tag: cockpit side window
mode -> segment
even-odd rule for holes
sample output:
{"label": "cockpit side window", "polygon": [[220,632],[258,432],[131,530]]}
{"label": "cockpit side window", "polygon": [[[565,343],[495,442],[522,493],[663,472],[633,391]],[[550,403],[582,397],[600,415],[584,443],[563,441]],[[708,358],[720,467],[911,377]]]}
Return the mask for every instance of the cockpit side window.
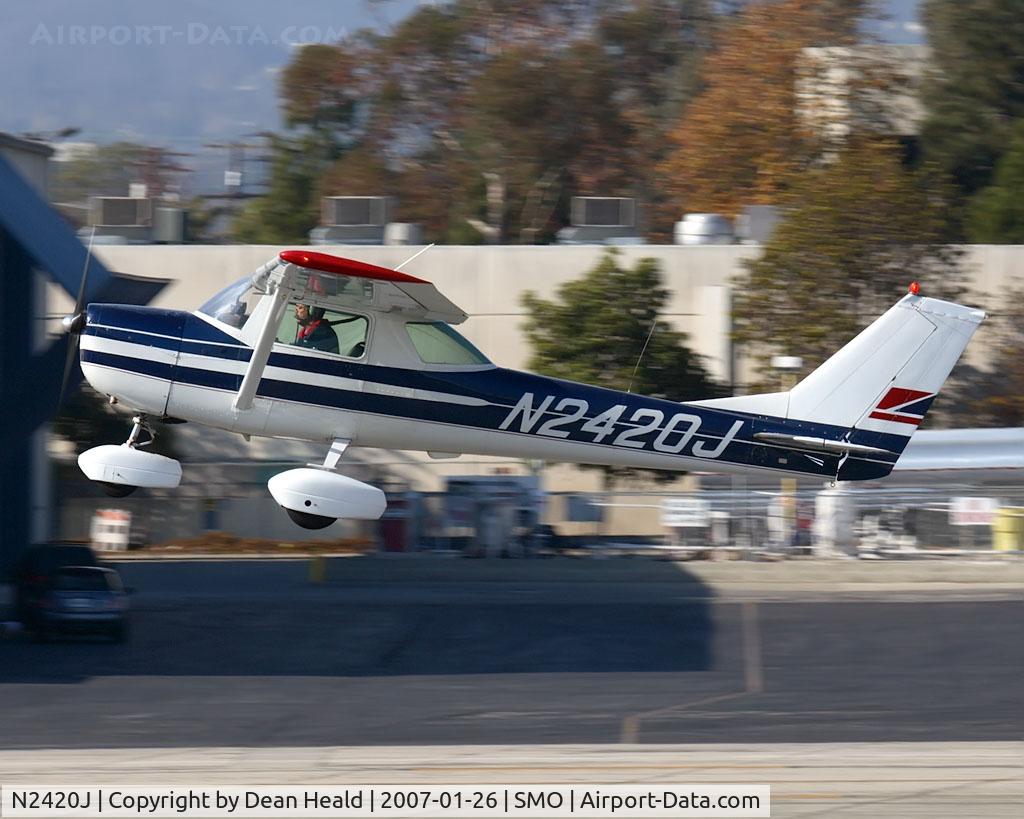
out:
{"label": "cockpit side window", "polygon": [[344,357],[359,358],[364,356],[368,330],[368,321],[364,316],[329,310],[300,302],[294,302],[289,305],[278,331],[276,339],[279,343],[336,354]]}
{"label": "cockpit side window", "polygon": [[467,340],[445,322],[411,322],[406,324],[407,333],[421,360],[428,364],[467,365],[485,365],[491,362]]}

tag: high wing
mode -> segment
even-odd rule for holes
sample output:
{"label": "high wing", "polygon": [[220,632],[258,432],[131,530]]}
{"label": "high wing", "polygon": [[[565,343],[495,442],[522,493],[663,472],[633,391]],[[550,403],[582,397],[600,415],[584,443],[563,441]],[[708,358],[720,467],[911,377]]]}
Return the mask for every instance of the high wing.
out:
{"label": "high wing", "polygon": [[469,316],[439,292],[433,284],[400,271],[322,253],[303,250],[285,250],[280,253],[267,279],[289,290],[293,297],[317,305],[336,309],[347,307],[364,311],[397,312],[427,321],[441,321],[451,324],[461,324]]}

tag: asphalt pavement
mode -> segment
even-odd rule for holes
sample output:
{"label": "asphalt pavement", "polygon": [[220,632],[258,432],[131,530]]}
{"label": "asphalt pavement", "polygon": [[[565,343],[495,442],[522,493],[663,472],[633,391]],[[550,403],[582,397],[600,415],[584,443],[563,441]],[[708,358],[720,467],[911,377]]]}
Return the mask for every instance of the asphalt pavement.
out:
{"label": "asphalt pavement", "polygon": [[431,560],[351,559],[330,563],[327,583],[311,584],[305,561],[187,561],[123,564],[125,581],[135,587],[132,639],[124,646],[87,641],[35,644],[19,633],[0,637],[0,749],[368,746],[662,743],[1013,742],[1024,737],[1022,610],[1014,568],[962,565],[961,570],[903,567],[893,570],[832,563],[809,568],[704,566],[649,560],[466,561],[439,558]]}

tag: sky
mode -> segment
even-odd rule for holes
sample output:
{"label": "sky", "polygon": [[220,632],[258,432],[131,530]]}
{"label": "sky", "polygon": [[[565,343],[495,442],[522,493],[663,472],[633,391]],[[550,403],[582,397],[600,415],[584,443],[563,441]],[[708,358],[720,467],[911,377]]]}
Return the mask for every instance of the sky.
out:
{"label": "sky", "polygon": [[182,145],[205,142],[278,127],[277,76],[298,43],[333,42],[353,30],[402,18],[416,5],[415,1],[313,0],[274,3],[228,0],[5,0],[0,6],[0,130],[14,132],[54,130],[71,125],[83,128],[82,138],[103,141],[157,137]]}
{"label": "sky", "polygon": [[[0,132],[52,132],[71,125],[82,129],[76,140],[103,142],[126,140],[163,145],[198,157],[185,165],[209,162],[216,151],[205,146],[281,127],[277,90],[278,74],[300,43],[337,41],[347,33],[365,27],[386,28],[407,15],[422,0],[299,0],[271,3],[260,0],[3,0],[0,4]],[[884,7],[890,19],[876,27],[877,36],[893,42],[920,42],[921,34],[915,18],[917,0],[886,0]]]}

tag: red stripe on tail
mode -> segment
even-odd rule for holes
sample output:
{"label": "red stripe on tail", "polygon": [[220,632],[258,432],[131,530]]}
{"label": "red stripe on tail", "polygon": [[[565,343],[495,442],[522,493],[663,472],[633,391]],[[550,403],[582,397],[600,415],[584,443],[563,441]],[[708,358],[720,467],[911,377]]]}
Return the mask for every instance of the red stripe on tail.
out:
{"label": "red stripe on tail", "polygon": [[923,419],[910,416],[886,413],[876,411],[871,413],[869,417],[875,419],[915,425],[919,425]]}
{"label": "red stripe on tail", "polygon": [[895,387],[890,389],[877,406],[877,409],[888,409],[915,401],[932,395],[932,393],[916,390]]}

